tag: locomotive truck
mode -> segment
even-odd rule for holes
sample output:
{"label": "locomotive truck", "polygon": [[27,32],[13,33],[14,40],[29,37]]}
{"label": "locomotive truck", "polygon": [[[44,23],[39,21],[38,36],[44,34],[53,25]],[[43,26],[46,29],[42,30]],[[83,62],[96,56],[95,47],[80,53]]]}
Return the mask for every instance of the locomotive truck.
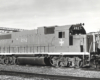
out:
{"label": "locomotive truck", "polygon": [[91,57],[97,56],[93,54],[98,54],[99,49],[98,44],[96,41],[96,35],[98,34],[91,34],[93,33],[87,34],[83,26],[85,25],[81,23],[80,24],[76,24],[60,26],[52,26],[48,27],[44,26],[45,27],[39,27],[38,29],[32,30],[25,30],[12,32],[4,33],[0,34],[0,63],[3,64],[8,64],[12,65],[19,64],[23,64],[40,65],[49,65],[57,67],[63,66],[72,67],[80,67],[89,66],[92,59],[93,62],[95,60],[91,58]]}

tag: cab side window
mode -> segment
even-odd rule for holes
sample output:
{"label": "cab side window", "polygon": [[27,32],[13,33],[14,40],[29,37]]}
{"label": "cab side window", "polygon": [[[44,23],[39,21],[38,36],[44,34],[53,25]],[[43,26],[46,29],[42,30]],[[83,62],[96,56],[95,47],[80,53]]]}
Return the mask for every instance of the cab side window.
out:
{"label": "cab side window", "polygon": [[59,32],[58,34],[58,38],[65,38],[65,32]]}

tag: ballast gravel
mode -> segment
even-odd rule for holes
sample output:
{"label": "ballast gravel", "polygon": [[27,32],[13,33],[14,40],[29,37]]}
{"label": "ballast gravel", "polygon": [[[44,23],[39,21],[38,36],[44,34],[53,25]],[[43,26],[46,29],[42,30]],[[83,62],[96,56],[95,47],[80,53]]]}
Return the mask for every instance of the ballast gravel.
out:
{"label": "ballast gravel", "polygon": [[4,70],[5,71],[9,71],[24,72],[31,73],[44,74],[53,75],[68,76],[80,77],[93,78],[100,78],[100,71],[95,71],[85,70],[73,68],[58,68],[47,66],[40,66],[42,67],[38,66],[26,66],[12,65],[1,65],[0,63],[0,71]]}
{"label": "ballast gravel", "polygon": [[0,75],[0,80],[50,80],[52,79],[47,79],[35,77],[33,78],[34,77],[30,78],[29,78],[18,76],[12,76],[4,75]]}

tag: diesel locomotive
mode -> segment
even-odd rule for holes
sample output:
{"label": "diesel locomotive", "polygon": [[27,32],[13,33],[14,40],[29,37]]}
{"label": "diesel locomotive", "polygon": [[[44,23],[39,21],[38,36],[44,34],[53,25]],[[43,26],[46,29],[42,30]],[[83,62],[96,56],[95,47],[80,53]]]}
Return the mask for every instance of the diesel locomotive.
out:
{"label": "diesel locomotive", "polygon": [[99,48],[99,39],[97,40],[95,39],[99,38],[97,33],[91,33],[87,34],[83,26],[85,25],[81,23],[79,24],[68,25],[60,26],[52,26],[48,27],[44,26],[45,27],[39,27],[38,29],[32,30],[15,30],[11,32],[8,30],[5,31],[9,31],[8,32],[0,34],[0,63],[3,64],[9,64],[13,65],[18,64],[23,64],[40,65],[49,65],[57,67],[63,66],[74,67],[78,67],[89,66],[91,61],[92,57],[96,56],[97,53],[98,55],[100,51]]}

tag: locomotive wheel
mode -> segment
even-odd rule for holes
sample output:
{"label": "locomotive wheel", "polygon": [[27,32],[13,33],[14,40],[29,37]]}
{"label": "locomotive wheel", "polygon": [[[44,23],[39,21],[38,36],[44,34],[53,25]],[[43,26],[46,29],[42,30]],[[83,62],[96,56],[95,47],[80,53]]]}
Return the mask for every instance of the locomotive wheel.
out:
{"label": "locomotive wheel", "polygon": [[68,63],[68,67],[72,67],[72,62],[70,60]]}
{"label": "locomotive wheel", "polygon": [[59,67],[63,67],[63,62],[61,61],[59,61],[58,65]]}
{"label": "locomotive wheel", "polygon": [[9,63],[9,61],[7,57],[4,59],[4,64],[8,65]]}
{"label": "locomotive wheel", "polygon": [[14,65],[18,64],[17,58],[13,56],[12,59],[12,64]]}
{"label": "locomotive wheel", "polygon": [[57,57],[52,57],[50,60],[50,64],[55,67],[58,67],[59,61],[58,62]]}
{"label": "locomotive wheel", "polygon": [[99,70],[100,69],[100,65],[98,64],[96,64],[96,69]]}
{"label": "locomotive wheel", "polygon": [[83,67],[83,63],[81,59],[78,57],[74,57],[75,61],[74,62],[75,66],[73,67],[78,68]]}
{"label": "locomotive wheel", "polygon": [[50,60],[52,61],[50,62],[52,66],[57,67],[58,67],[58,62],[54,60]]}
{"label": "locomotive wheel", "polygon": [[82,68],[83,66],[83,62],[81,61],[79,61],[79,67]]}
{"label": "locomotive wheel", "polygon": [[1,54],[0,59],[0,64],[4,64],[4,58]]}
{"label": "locomotive wheel", "polygon": [[9,57],[9,62],[12,66],[14,63],[13,62],[13,58],[11,57]]}
{"label": "locomotive wheel", "polygon": [[1,60],[0,64],[4,64],[2,65],[6,64],[4,63],[4,59],[1,59]]}

